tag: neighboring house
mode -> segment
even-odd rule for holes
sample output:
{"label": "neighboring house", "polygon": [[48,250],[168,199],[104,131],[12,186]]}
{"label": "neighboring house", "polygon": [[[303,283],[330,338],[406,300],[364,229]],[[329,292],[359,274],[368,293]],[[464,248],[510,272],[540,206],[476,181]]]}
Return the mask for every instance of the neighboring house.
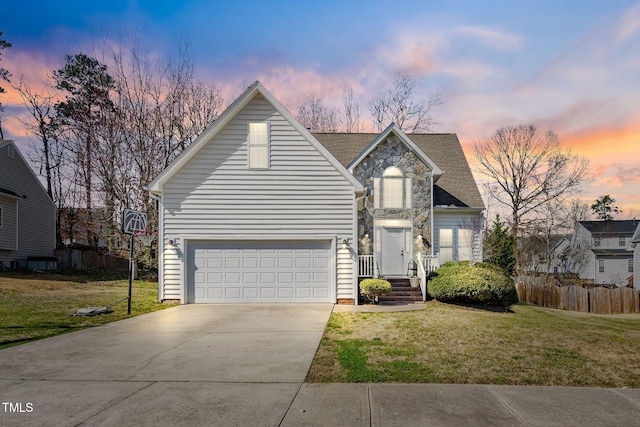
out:
{"label": "neighboring house", "polygon": [[564,273],[569,272],[569,259],[571,251],[571,241],[565,237],[561,237],[560,239],[553,248],[551,252],[551,268],[549,273]]}
{"label": "neighboring house", "polygon": [[528,270],[537,273],[563,273],[568,272],[568,262],[571,246],[571,236],[557,235],[548,236],[548,241],[537,236],[529,236],[519,239],[519,243],[521,246],[521,260]]}
{"label": "neighboring house", "polygon": [[55,206],[31,168],[27,163],[13,142],[8,140],[1,140],[0,145],[0,269],[55,269]]}
{"label": "neighboring house", "polygon": [[640,290],[640,221],[632,237],[630,246],[629,250],[632,251],[633,257],[633,271],[632,282],[635,289]]}
{"label": "neighboring house", "polygon": [[610,220],[608,221],[579,221],[572,242],[572,251],[569,266],[570,271],[578,274],[581,279],[591,280],[596,284],[612,284],[624,287],[628,282],[629,277],[635,273],[633,254],[629,249],[632,244],[632,239],[639,224],[639,220]]}
{"label": "neighboring house", "polygon": [[406,135],[393,124],[381,134],[310,134],[259,82],[255,82],[201,135],[149,185],[149,190],[159,201],[159,299],[185,303],[236,302],[322,302],[355,303],[358,298],[358,248],[365,235],[369,235],[379,274],[387,276],[404,275],[419,251],[440,254],[442,260],[482,259],[482,200],[457,138],[454,134],[436,135]]}

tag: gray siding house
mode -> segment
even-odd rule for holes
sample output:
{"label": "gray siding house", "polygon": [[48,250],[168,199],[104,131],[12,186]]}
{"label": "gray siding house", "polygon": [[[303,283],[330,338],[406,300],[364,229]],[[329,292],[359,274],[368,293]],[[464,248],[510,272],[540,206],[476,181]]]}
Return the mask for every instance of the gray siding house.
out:
{"label": "gray siding house", "polygon": [[[380,276],[407,275],[407,266],[419,254],[441,254],[442,260],[481,259],[482,200],[457,138],[454,134],[406,135],[393,124],[381,134],[310,134],[259,82],[255,82],[195,141],[149,185],[149,191],[159,200],[159,299],[189,303],[300,302],[357,303],[361,257],[368,256]],[[371,238],[371,252],[364,254],[362,242]]]}
{"label": "gray siding house", "polygon": [[639,223],[633,235],[631,240],[631,244],[629,250],[632,251],[633,257],[632,265],[633,275],[633,281],[634,289],[640,290],[640,223]]}
{"label": "gray siding house", "polygon": [[55,248],[55,206],[31,168],[27,163],[14,143],[8,140],[1,140],[0,145],[0,270],[8,268],[13,269],[17,268],[21,269],[32,268],[42,269],[55,268],[54,252]]}
{"label": "gray siding house", "polygon": [[596,284],[611,284],[619,286],[626,286],[633,275],[635,269],[633,248],[636,231],[640,222],[636,220],[611,220],[607,221],[580,221],[577,226],[572,241],[572,249],[569,264],[569,270],[578,274],[580,278],[592,281]]}

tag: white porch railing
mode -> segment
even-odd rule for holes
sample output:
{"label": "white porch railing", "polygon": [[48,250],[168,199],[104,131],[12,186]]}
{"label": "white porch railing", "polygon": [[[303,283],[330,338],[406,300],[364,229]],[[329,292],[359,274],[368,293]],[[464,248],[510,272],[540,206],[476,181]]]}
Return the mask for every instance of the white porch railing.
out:
{"label": "white porch railing", "polygon": [[418,253],[417,257],[418,271],[418,276],[420,279],[420,286],[422,293],[423,301],[426,301],[427,291],[427,275],[432,271],[436,270],[439,266],[439,262],[438,255],[423,255]]}
{"label": "white porch railing", "polygon": [[358,255],[358,277],[376,277],[375,270],[375,264],[374,255]]}

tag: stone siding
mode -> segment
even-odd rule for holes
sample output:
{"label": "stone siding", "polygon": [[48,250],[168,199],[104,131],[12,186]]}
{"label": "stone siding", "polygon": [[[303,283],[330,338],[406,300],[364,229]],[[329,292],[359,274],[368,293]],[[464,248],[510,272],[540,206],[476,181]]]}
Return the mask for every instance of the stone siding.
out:
{"label": "stone siding", "polygon": [[[431,180],[432,170],[396,136],[392,134],[387,138],[378,144],[375,149],[354,168],[354,175],[365,188],[367,196],[364,201],[363,208],[358,213],[358,237],[360,241],[367,233],[373,240],[374,230],[373,222],[374,218],[397,219],[412,219],[413,227],[413,241],[420,234],[430,246],[433,242],[427,242],[431,235],[431,201],[432,195]],[[374,209],[374,178],[381,178],[385,170],[392,166],[399,168],[404,174],[406,178],[412,178],[412,209]],[[414,254],[418,249],[414,247]]]}

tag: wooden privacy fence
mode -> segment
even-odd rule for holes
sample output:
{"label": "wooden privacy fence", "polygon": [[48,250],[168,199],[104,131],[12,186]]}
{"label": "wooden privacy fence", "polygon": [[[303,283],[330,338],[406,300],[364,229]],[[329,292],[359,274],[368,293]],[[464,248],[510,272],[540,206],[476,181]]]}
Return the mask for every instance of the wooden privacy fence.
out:
{"label": "wooden privacy fence", "polygon": [[105,270],[126,271],[129,267],[129,260],[109,254],[104,254],[94,250],[82,250],[75,248],[65,248],[55,250],[58,261],[58,268],[84,271],[91,270]]}
{"label": "wooden privacy fence", "polygon": [[517,283],[516,287],[520,301],[544,307],[573,311],[586,312],[600,314],[623,314],[640,312],[640,291],[630,288],[605,288],[601,287],[585,288],[574,286],[558,286],[551,284],[533,284]]}

